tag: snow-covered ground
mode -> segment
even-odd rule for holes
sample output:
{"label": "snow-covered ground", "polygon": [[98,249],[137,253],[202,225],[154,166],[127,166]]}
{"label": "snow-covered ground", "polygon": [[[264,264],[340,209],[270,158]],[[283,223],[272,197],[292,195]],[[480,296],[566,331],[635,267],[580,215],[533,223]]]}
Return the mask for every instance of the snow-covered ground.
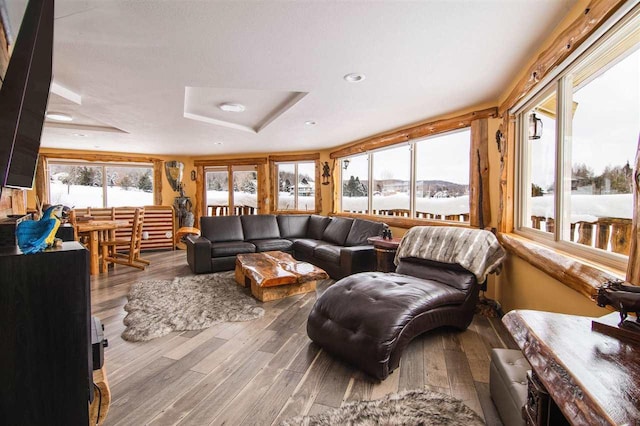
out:
{"label": "snow-covered ground", "polygon": [[[586,221],[590,222],[595,221],[599,218],[608,217],[623,218],[632,219],[633,194],[586,195],[584,194],[572,194],[570,199],[571,205],[571,222]],[[552,194],[540,197],[535,197],[531,198],[531,215],[549,218],[555,218],[554,209],[554,198]]]}
{"label": "snow-covered ground", "polygon": [[[67,185],[58,181],[50,181],[50,200],[52,204],[62,204],[67,206],[76,208],[97,207],[103,207],[103,196],[102,187],[97,187],[77,185]],[[113,207],[153,205],[153,192],[145,192],[136,188],[129,188],[127,191],[120,187],[107,187],[108,206]]]}
{"label": "snow-covered ground", "polygon": [[[584,221],[594,221],[599,217],[632,218],[633,199],[631,194],[599,195],[590,195],[572,194],[571,199],[571,207],[572,211],[571,222]],[[50,181],[50,198],[52,204],[63,204],[75,208],[102,207],[102,188],[76,185],[68,186],[58,181]],[[416,211],[442,215],[463,214],[469,212],[469,201],[468,196],[447,198],[416,198]],[[153,204],[153,193],[133,188],[126,190],[120,187],[107,187],[109,206],[140,206]],[[374,196],[374,210],[401,208],[409,208],[409,198],[407,194],[400,193],[388,196]],[[553,208],[553,195],[531,198],[531,216],[554,217]],[[343,211],[363,211],[367,209],[367,197],[343,197]],[[257,195],[243,192],[234,192],[234,204],[257,207]],[[224,191],[207,191],[207,205],[226,205],[228,201],[228,193]],[[279,195],[279,210],[293,210],[294,196],[282,191]],[[298,197],[299,210],[315,210],[315,197]]]}
{"label": "snow-covered ground", "polygon": [[[207,205],[228,205],[228,192],[224,191],[207,190]],[[257,195],[243,192],[236,192],[234,194],[234,204],[255,207],[257,207]],[[287,192],[280,192],[278,200],[278,210],[294,210],[294,195]],[[307,211],[315,210],[315,198],[307,196],[298,196],[298,210]]]}
{"label": "snow-covered ground", "polygon": [[[468,196],[460,196],[462,197],[440,198],[416,198],[416,211],[441,215],[465,214],[469,212],[469,200]],[[398,193],[388,196],[374,196],[373,203],[374,210],[385,210],[409,207],[409,196],[405,193]],[[344,197],[342,200],[342,209],[345,211],[363,211],[367,210],[367,197]]]}

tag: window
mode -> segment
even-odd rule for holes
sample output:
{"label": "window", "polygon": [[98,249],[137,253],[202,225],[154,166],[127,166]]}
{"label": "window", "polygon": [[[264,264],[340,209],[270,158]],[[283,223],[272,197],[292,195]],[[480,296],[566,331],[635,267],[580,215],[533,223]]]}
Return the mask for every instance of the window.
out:
{"label": "window", "polygon": [[[637,151],[640,110],[640,46],[637,35],[637,16],[633,22],[591,48],[563,71],[540,95],[536,96],[517,112],[520,157],[518,230],[532,238],[558,245],[598,261],[621,267],[625,264],[629,249],[633,203],[633,165]],[[534,133],[541,128],[543,134]]]}
{"label": "window", "polygon": [[[411,148],[407,143],[403,145],[373,152],[371,156],[372,160],[373,182],[372,191],[372,209],[379,214],[393,214],[406,217],[410,217],[410,167],[406,167],[411,163]],[[407,165],[404,167],[398,167],[398,165]]]}
{"label": "window", "polygon": [[[465,222],[469,222],[469,176],[470,130],[467,128],[462,130],[443,134],[396,145],[369,153],[342,159],[342,182],[341,207],[343,212],[370,213],[380,215]],[[369,188],[370,174],[373,185]]]}
{"label": "window", "polygon": [[228,167],[217,167],[215,168],[207,168],[205,171],[205,185],[206,195],[207,215],[211,216],[215,216],[228,214],[229,198],[229,184]]}
{"label": "window", "polygon": [[54,204],[62,204],[73,208],[102,207],[140,206],[154,205],[153,182],[153,167],[149,165],[127,164],[115,164],[111,163],[99,164],[84,162],[49,161],[49,203]]}
{"label": "window", "polygon": [[344,159],[340,162],[342,169],[342,211],[346,212],[365,213],[369,212],[368,182],[369,160],[369,155],[360,155]]}
{"label": "window", "polygon": [[426,139],[416,142],[416,203],[415,212],[417,218],[439,219],[469,222],[469,174],[470,130],[463,130]]}
{"label": "window", "polygon": [[316,172],[316,161],[299,161],[297,162],[275,162],[277,181],[277,205],[276,209],[279,211],[316,211],[316,184],[315,180]]}
{"label": "window", "polygon": [[214,216],[250,214],[257,214],[258,200],[258,183],[256,165],[234,165],[230,166],[206,167],[205,172],[206,210],[208,216]]}

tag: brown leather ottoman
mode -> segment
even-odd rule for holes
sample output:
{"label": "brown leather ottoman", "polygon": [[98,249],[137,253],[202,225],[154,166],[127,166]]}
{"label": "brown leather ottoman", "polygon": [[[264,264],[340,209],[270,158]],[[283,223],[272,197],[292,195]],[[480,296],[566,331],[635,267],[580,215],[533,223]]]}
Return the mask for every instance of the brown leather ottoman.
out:
{"label": "brown leather ottoman", "polygon": [[451,326],[464,330],[471,322],[479,290],[475,276],[457,265],[423,261],[402,261],[398,266],[398,273],[365,272],[345,277],[326,290],[316,302],[308,318],[307,331],[309,337],[326,350],[382,381],[398,366],[403,351],[413,338],[425,332],[441,326]]}

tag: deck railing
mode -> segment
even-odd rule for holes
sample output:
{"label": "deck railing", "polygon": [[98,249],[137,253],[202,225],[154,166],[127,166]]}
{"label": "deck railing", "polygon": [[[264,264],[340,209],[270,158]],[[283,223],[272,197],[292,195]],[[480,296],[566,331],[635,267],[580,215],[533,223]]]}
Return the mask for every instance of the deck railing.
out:
{"label": "deck railing", "polygon": [[253,215],[257,214],[257,208],[252,206],[240,205],[235,205],[232,209],[227,205],[207,205],[207,216],[218,216],[241,215]]}
{"label": "deck railing", "polygon": [[[571,223],[570,240],[580,244],[625,255],[629,254],[632,226],[632,220],[625,218],[607,218],[599,218],[595,221],[579,221]],[[555,231],[555,219],[541,216],[532,216],[531,220],[533,229],[543,229],[550,233]]]}

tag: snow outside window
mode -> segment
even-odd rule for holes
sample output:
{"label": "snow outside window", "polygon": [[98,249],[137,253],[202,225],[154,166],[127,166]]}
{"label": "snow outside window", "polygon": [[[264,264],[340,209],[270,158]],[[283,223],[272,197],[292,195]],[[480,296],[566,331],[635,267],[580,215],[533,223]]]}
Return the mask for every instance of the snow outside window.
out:
{"label": "snow outside window", "polygon": [[49,200],[51,204],[62,204],[73,208],[137,206],[153,205],[154,201],[153,188],[153,166],[124,164],[99,164],[84,162],[57,162],[49,161]]}
{"label": "snow outside window", "polygon": [[[544,94],[537,96],[517,113],[519,160],[519,198],[518,230],[534,238],[615,267],[624,267],[629,253],[633,210],[633,166],[638,146],[640,122],[640,44],[630,29],[622,29],[618,34],[593,47],[563,72]],[[534,135],[534,130],[541,125],[541,134]]]}

